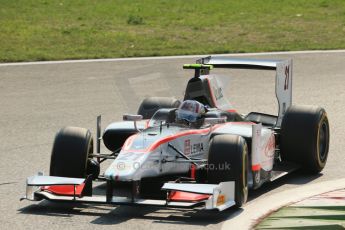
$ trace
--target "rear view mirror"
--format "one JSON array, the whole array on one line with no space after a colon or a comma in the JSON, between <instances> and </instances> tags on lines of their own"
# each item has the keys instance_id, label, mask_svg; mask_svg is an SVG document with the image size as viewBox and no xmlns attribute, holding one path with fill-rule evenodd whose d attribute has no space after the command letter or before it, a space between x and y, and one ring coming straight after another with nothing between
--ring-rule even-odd
<instances>
[{"instance_id":1,"label":"rear view mirror","mask_svg":"<svg viewBox=\"0 0 345 230\"><path fill-rule=\"evenodd\" d=\"M144 118L143 117L142 115L130 114L124 114L123 117L123 121L140 121Z\"/></svg>"},{"instance_id":2,"label":"rear view mirror","mask_svg":"<svg viewBox=\"0 0 345 230\"><path fill-rule=\"evenodd\" d=\"M227 118L225 117L221 117L219 118L205 118L205 123L208 124L213 125L218 124L225 123Z\"/></svg>"},{"instance_id":3,"label":"rear view mirror","mask_svg":"<svg viewBox=\"0 0 345 230\"><path fill-rule=\"evenodd\" d=\"M137 127L137 123L135 122L140 121L144 118L143 117L142 115L130 114L124 114L123 117L123 121L133 121L134 123L134 127L139 133L140 131Z\"/></svg>"}]
</instances>

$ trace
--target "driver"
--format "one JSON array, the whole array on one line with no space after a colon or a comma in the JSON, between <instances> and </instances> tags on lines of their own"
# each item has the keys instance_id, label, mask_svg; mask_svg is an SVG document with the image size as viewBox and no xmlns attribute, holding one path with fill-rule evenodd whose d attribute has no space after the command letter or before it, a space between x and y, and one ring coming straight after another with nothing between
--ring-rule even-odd
<instances>
[{"instance_id":1,"label":"driver","mask_svg":"<svg viewBox=\"0 0 345 230\"><path fill-rule=\"evenodd\" d=\"M205 106L199 102L194 100L185 100L180 106L177 110L176 113L176 122L181 124L185 124L189 126L195 127L199 127L204 123L204 119L206 111Z\"/></svg>"}]
</instances>

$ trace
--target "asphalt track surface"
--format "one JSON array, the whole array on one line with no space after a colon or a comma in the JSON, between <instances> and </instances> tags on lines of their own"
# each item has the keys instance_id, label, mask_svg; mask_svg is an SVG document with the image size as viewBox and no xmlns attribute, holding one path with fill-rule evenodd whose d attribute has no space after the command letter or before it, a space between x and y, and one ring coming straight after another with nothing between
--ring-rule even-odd
<instances>
[{"instance_id":1,"label":"asphalt track surface","mask_svg":"<svg viewBox=\"0 0 345 230\"><path fill-rule=\"evenodd\" d=\"M103 114L103 125L121 119L123 113L135 113L142 99L147 96L174 96L182 99L185 85L193 73L180 67L185 63L193 63L196 58L185 58L167 59L119 60L103 62L59 63L40 65L24 65L0 66L0 157L0 219L1 229L64 229L68 228L79 229L178 229L220 229L224 221L241 214L241 210L231 209L222 213L211 212L182 211L178 209L164 209L148 207L129 207L97 206L83 205L75 207L43 201L34 203L18 200L25 192L25 178L41 170L48 172L52 144L55 134L61 127L71 125L89 128L95 135L96 115ZM331 139L328 163L321 175L307 176L295 173L279 180L256 191L250 193L250 203L276 193L303 185L340 178L345 176L344 154L345 144L343 137L345 126L345 52L296 53L261 55L257 58L293 58L294 63L293 76L293 104L322 105L328 113L331 129ZM277 109L274 91L274 73L269 71L215 70L216 74L230 76L230 86L227 92L232 103L240 112L245 113L252 111L275 113Z\"/></svg>"}]
</instances>

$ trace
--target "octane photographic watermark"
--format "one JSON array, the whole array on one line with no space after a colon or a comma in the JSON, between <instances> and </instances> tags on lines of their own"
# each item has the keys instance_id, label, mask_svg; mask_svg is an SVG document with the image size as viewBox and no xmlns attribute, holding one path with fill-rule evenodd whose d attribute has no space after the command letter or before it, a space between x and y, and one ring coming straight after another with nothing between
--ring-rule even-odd
<instances>
[{"instance_id":1,"label":"octane photographic watermark","mask_svg":"<svg viewBox=\"0 0 345 230\"><path fill-rule=\"evenodd\" d=\"M231 164L227 162L222 162L224 163L214 164L206 164L205 167L206 169L211 171L214 170L220 170L218 171L227 170L225 171L231 170Z\"/></svg>"},{"instance_id":2,"label":"octane photographic watermark","mask_svg":"<svg viewBox=\"0 0 345 230\"><path fill-rule=\"evenodd\" d=\"M176 171L180 171L178 169L184 170L188 169L195 168L195 165L186 163L172 162L164 163L160 164L159 162L147 162L143 164L140 162L136 162L138 161L130 162L120 161L115 164L115 168L120 171L133 170L137 170L142 169L140 170L150 169L170 167L177 169ZM224 163L214 164L197 164L201 167L207 170L215 170L220 171L224 170L227 171L231 170L231 164L227 162L222 162Z\"/></svg>"}]
</instances>

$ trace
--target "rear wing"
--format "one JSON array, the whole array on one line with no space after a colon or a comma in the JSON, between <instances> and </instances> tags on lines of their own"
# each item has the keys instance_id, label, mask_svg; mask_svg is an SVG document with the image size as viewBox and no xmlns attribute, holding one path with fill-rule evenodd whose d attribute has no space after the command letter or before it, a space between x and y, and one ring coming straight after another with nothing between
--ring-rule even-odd
<instances>
[{"instance_id":1,"label":"rear wing","mask_svg":"<svg viewBox=\"0 0 345 230\"><path fill-rule=\"evenodd\" d=\"M278 116L276 124L277 127L280 127L282 122L283 117L286 111L292 103L292 59L280 60L269 60L247 59L239 59L220 57L214 57L210 56L205 58L202 58L196 61L197 64L211 65L215 68L222 68L245 69L270 70L276 70L276 84L275 91L279 106Z\"/></svg>"}]
</instances>

